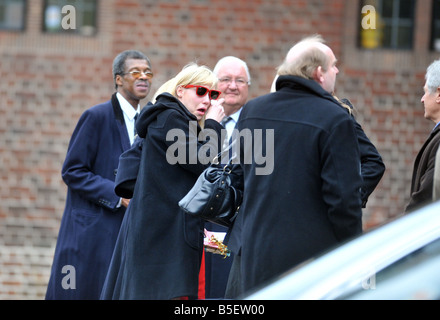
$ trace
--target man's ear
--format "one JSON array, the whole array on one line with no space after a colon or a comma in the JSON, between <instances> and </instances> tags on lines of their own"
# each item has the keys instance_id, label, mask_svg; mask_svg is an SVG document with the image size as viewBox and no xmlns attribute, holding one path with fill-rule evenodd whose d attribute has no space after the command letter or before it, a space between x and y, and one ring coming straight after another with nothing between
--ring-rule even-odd
<instances>
[{"instance_id":1,"label":"man's ear","mask_svg":"<svg viewBox=\"0 0 440 320\"><path fill-rule=\"evenodd\" d=\"M321 66L320 66L315 70L314 75L314 80L320 84L322 85L324 82L323 70Z\"/></svg>"},{"instance_id":2,"label":"man's ear","mask_svg":"<svg viewBox=\"0 0 440 320\"><path fill-rule=\"evenodd\" d=\"M440 88L439 86L436 90L435 95L436 93L436 103L439 104L440 104Z\"/></svg>"},{"instance_id":3,"label":"man's ear","mask_svg":"<svg viewBox=\"0 0 440 320\"><path fill-rule=\"evenodd\" d=\"M116 75L115 82L119 88L120 87L123 86L122 77L121 75Z\"/></svg>"}]
</instances>

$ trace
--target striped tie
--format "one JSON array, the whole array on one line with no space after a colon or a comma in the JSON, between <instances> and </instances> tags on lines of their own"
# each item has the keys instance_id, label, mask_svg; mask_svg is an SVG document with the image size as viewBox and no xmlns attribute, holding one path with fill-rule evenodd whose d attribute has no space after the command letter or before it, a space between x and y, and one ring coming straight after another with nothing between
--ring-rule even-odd
<instances>
[{"instance_id":1,"label":"striped tie","mask_svg":"<svg viewBox=\"0 0 440 320\"><path fill-rule=\"evenodd\" d=\"M139 113L136 113L135 117L134 118L134 137L136 137L137 133L136 127L136 123L139 115Z\"/></svg>"},{"instance_id":2,"label":"striped tie","mask_svg":"<svg viewBox=\"0 0 440 320\"><path fill-rule=\"evenodd\" d=\"M232 120L232 117L226 116L226 118L225 116L221 122L221 123L225 128L225 126L228 122Z\"/></svg>"}]
</instances>

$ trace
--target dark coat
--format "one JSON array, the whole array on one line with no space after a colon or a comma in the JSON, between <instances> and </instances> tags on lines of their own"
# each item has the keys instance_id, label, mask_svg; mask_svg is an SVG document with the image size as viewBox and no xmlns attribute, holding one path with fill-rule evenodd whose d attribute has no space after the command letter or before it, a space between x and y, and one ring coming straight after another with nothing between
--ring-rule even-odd
<instances>
[{"instance_id":1,"label":"dark coat","mask_svg":"<svg viewBox=\"0 0 440 320\"><path fill-rule=\"evenodd\" d=\"M361 174L363 182L361 189L362 207L365 208L369 197L379 183L385 171L385 167L382 158L374 145L369 139L360 125L352 115L352 120L354 121L359 147L361 163ZM353 108L353 107L350 101L346 99L341 100L350 107Z\"/></svg>"},{"instance_id":2,"label":"dark coat","mask_svg":"<svg viewBox=\"0 0 440 320\"><path fill-rule=\"evenodd\" d=\"M132 198L138 174L144 139L137 136L134 141L132 147L126 151L120 156L118 168L115 181L115 193L121 197L128 199Z\"/></svg>"},{"instance_id":3,"label":"dark coat","mask_svg":"<svg viewBox=\"0 0 440 320\"><path fill-rule=\"evenodd\" d=\"M62 177L68 188L66 204L60 227L49 283L45 299L99 299L100 294L122 220L126 208L117 208L120 198L114 193L114 185L115 175L121 153L130 147L130 142L124 120L123 113L114 94L111 101L95 106L85 111L80 118L72 135L62 170ZM65 282L63 288L63 280L68 282L67 290ZM72 266L64 270L64 266Z\"/></svg>"},{"instance_id":4,"label":"dark coat","mask_svg":"<svg viewBox=\"0 0 440 320\"><path fill-rule=\"evenodd\" d=\"M115 180L115 192L117 195L126 199L131 199L133 196L134 189L136 182L139 169L140 161L142 152L142 148L144 139L136 135L133 143L130 149L127 150L120 156L118 168ZM148 108L144 108L141 110L141 114L150 109ZM152 106L151 102L148 102L147 106Z\"/></svg>"},{"instance_id":5,"label":"dark coat","mask_svg":"<svg viewBox=\"0 0 440 320\"><path fill-rule=\"evenodd\" d=\"M258 146L257 129L261 129L268 134L271 129L274 134L274 171L268 175L258 175L255 168L262 167L254 161L247 165L245 157L249 155L248 144L240 143L240 153L245 182L243 203L240 209L242 231L240 235L242 288L246 292L281 274L296 265L362 232L360 157L355 127L348 114L331 95L324 91L316 82L296 77L283 76L277 81L278 91L252 100L245 105L237 126L239 130L250 129L254 137L253 145ZM260 152L253 150L256 156Z\"/></svg>"},{"instance_id":6,"label":"dark coat","mask_svg":"<svg viewBox=\"0 0 440 320\"><path fill-rule=\"evenodd\" d=\"M431 133L420 150L415 160L411 186L411 197L405 211L407 213L416 209L432 201L433 197L433 191L435 164L436 154L440 144L440 126L437 126Z\"/></svg>"},{"instance_id":7,"label":"dark coat","mask_svg":"<svg viewBox=\"0 0 440 320\"><path fill-rule=\"evenodd\" d=\"M196 123L196 119L177 99L167 93L159 96L155 105L145 107L136 125L140 137L144 138L138 175L133 196L123 222L113 257L102 293L101 299L170 299L183 296L198 297L198 279L203 248L203 221L185 214L177 204L192 187L201 173L209 165L198 162L196 154L206 142L198 140L194 133L190 133L189 122ZM186 157L174 164L166 157L171 155L182 156L170 151L177 142L175 135L182 133L185 141L181 144ZM221 125L214 120L206 120L205 129L213 129L220 139ZM202 129L197 125L197 135ZM216 140L217 148L220 143Z\"/></svg>"}]
</instances>

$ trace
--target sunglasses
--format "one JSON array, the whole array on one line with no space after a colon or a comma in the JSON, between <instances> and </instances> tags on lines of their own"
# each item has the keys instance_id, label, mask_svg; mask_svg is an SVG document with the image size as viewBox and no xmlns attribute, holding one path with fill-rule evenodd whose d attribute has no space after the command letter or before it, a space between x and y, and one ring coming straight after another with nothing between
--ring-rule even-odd
<instances>
[{"instance_id":1,"label":"sunglasses","mask_svg":"<svg viewBox=\"0 0 440 320\"><path fill-rule=\"evenodd\" d=\"M209 94L209 98L212 100L217 100L221 94L221 91L213 90L209 90L207 87L194 85L185 85L187 86L183 86L183 88L196 88L196 92L197 96L202 97L204 97L208 92Z\"/></svg>"},{"instance_id":2,"label":"sunglasses","mask_svg":"<svg viewBox=\"0 0 440 320\"><path fill-rule=\"evenodd\" d=\"M143 72L141 71L132 71L130 72L121 74L124 75L130 74L134 77L132 78L138 79L142 76L146 76L148 79L152 79L154 76L154 74L150 71Z\"/></svg>"}]
</instances>

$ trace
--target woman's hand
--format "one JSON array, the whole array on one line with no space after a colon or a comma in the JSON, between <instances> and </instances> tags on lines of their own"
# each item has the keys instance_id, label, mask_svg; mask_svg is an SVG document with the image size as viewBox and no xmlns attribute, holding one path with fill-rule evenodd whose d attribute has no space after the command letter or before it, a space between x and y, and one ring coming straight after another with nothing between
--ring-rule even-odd
<instances>
[{"instance_id":1,"label":"woman's hand","mask_svg":"<svg viewBox=\"0 0 440 320\"><path fill-rule=\"evenodd\" d=\"M206 119L211 119L215 120L220 123L225 116L224 109L222 105L223 104L225 100L224 98L221 98L217 100L211 100L211 106L208 110L206 114Z\"/></svg>"}]
</instances>

